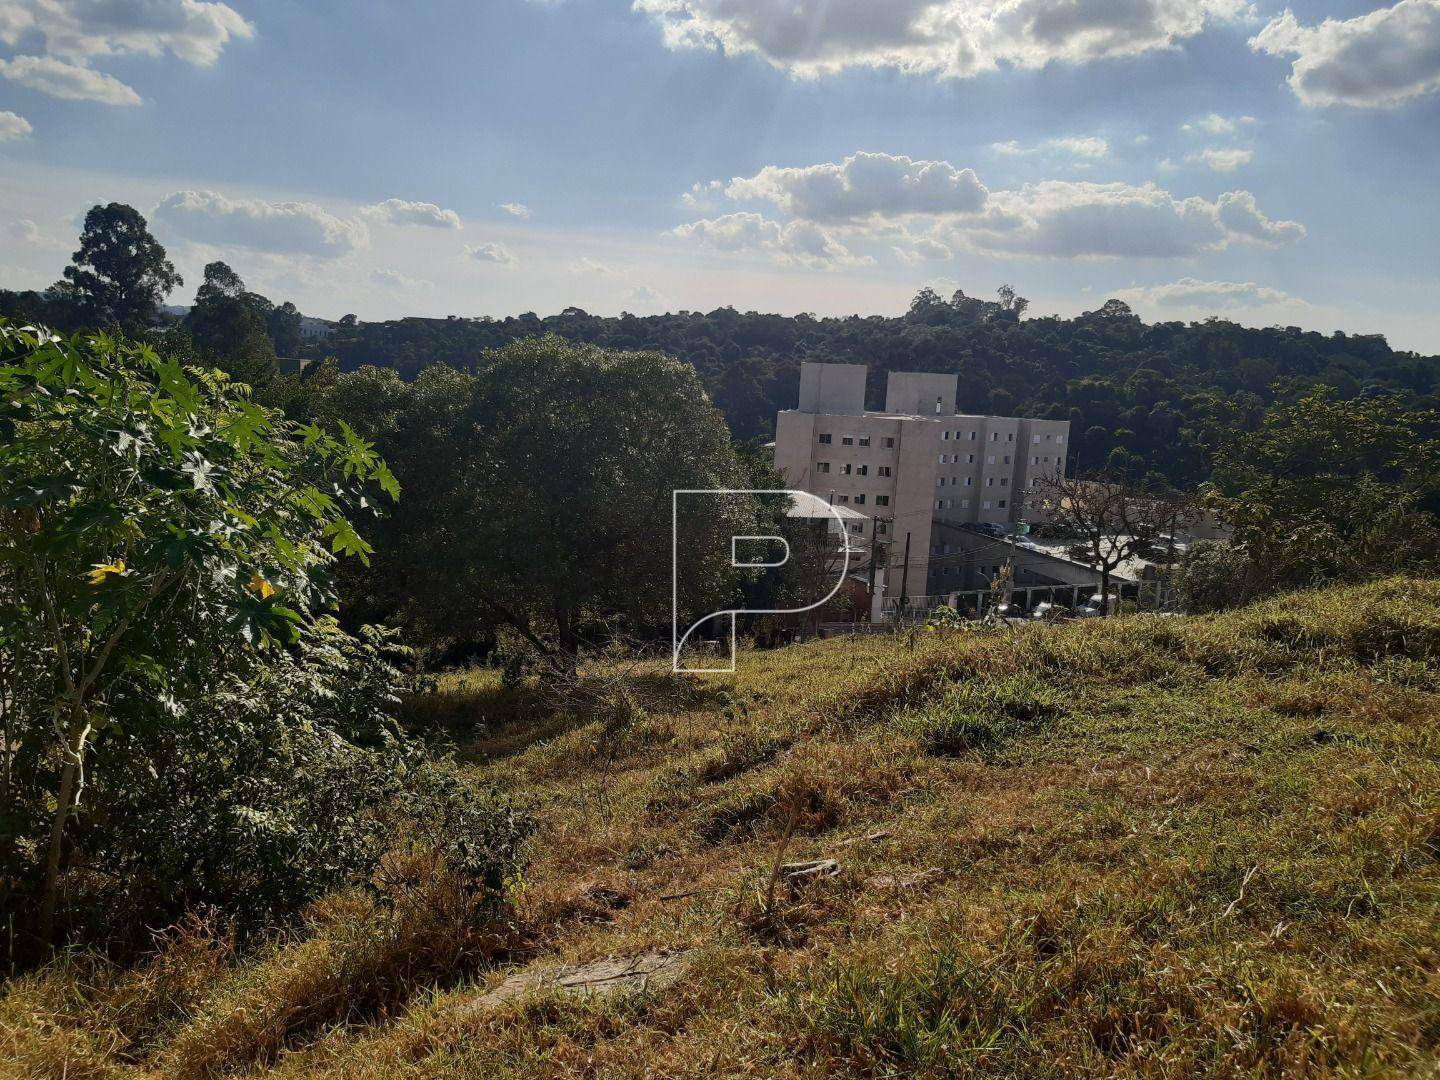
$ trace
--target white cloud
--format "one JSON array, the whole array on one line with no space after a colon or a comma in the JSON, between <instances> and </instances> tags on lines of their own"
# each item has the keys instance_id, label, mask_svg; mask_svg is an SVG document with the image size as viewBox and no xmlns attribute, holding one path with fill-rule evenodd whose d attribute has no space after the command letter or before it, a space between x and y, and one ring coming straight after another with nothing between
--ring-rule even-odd
<instances>
[{"instance_id":1,"label":"white cloud","mask_svg":"<svg viewBox=\"0 0 1440 1080\"><path fill-rule=\"evenodd\" d=\"M696 245L724 252L758 251L768 253L781 263L801 265L817 269L840 265L865 263L873 260L856 257L828 231L810 221L795 221L785 225L766 219L757 213L745 211L693 222L674 229L672 235Z\"/></svg>"},{"instance_id":2,"label":"white cloud","mask_svg":"<svg viewBox=\"0 0 1440 1080\"><path fill-rule=\"evenodd\" d=\"M922 161L903 156L862 152L849 156L842 162L795 168L766 167L753 177L732 179L724 191L733 200L767 200L799 219L831 222L866 218L873 216L892 217L909 214L967 213L981 210L989 194L972 169L958 169L944 161Z\"/></svg>"},{"instance_id":3,"label":"white cloud","mask_svg":"<svg viewBox=\"0 0 1440 1080\"><path fill-rule=\"evenodd\" d=\"M155 209L153 219L182 238L200 244L241 247L264 252L334 258L367 246L370 237L363 222L340 218L310 202L267 202L259 200L233 200L211 191L179 191L166 196Z\"/></svg>"},{"instance_id":4,"label":"white cloud","mask_svg":"<svg viewBox=\"0 0 1440 1080\"><path fill-rule=\"evenodd\" d=\"M390 198L380 203L364 207L360 212L367 217L393 225L406 226L418 226L457 230L462 227L461 219L455 211L444 209L433 203L402 200L398 198Z\"/></svg>"},{"instance_id":5,"label":"white cloud","mask_svg":"<svg viewBox=\"0 0 1440 1080\"><path fill-rule=\"evenodd\" d=\"M1147 304L1158 307L1176 307L1218 310L1251 308L1264 305L1307 306L1305 301L1279 290L1249 282L1205 281L1187 277L1171 283L1121 290L1114 295L1130 303Z\"/></svg>"},{"instance_id":6,"label":"white cloud","mask_svg":"<svg viewBox=\"0 0 1440 1080\"><path fill-rule=\"evenodd\" d=\"M11 111L0 111L0 142L23 138L33 133L33 127L26 119Z\"/></svg>"},{"instance_id":7,"label":"white cloud","mask_svg":"<svg viewBox=\"0 0 1440 1080\"><path fill-rule=\"evenodd\" d=\"M1254 153L1251 149L1232 147L1207 147L1198 153L1187 157L1187 162L1202 164L1216 172L1229 173L1248 163L1253 159Z\"/></svg>"},{"instance_id":8,"label":"white cloud","mask_svg":"<svg viewBox=\"0 0 1440 1080\"><path fill-rule=\"evenodd\" d=\"M7 234L22 243L31 244L36 244L40 242L41 238L39 227L33 220L22 218L10 223L6 228Z\"/></svg>"},{"instance_id":9,"label":"white cloud","mask_svg":"<svg viewBox=\"0 0 1440 1080\"><path fill-rule=\"evenodd\" d=\"M500 209L510 215L523 220L529 220L532 216L532 211L526 204L512 203L500 204Z\"/></svg>"},{"instance_id":10,"label":"white cloud","mask_svg":"<svg viewBox=\"0 0 1440 1080\"><path fill-rule=\"evenodd\" d=\"M1314 107L1341 105L1356 107L1394 106L1440 88L1440 0L1400 0L1395 4L1349 20L1327 19L1316 27L1304 27L1288 8L1249 41L1253 49L1270 55L1295 57L1287 82L1303 104Z\"/></svg>"},{"instance_id":11,"label":"white cloud","mask_svg":"<svg viewBox=\"0 0 1440 1080\"><path fill-rule=\"evenodd\" d=\"M894 246L892 250L897 258L908 265L917 265L929 261L947 261L953 257L953 252L948 246L930 237L922 236L911 241L908 247Z\"/></svg>"},{"instance_id":12,"label":"white cloud","mask_svg":"<svg viewBox=\"0 0 1440 1080\"><path fill-rule=\"evenodd\" d=\"M1244 128L1258 123L1254 117L1249 116L1227 117L1213 112L1181 126L1182 131L1189 134L1202 133L1213 136L1234 135Z\"/></svg>"},{"instance_id":13,"label":"white cloud","mask_svg":"<svg viewBox=\"0 0 1440 1080\"><path fill-rule=\"evenodd\" d=\"M574 273L581 274L592 274L598 276L609 276L612 272L610 267L589 257L582 257L569 264L569 270Z\"/></svg>"},{"instance_id":14,"label":"white cloud","mask_svg":"<svg viewBox=\"0 0 1440 1080\"><path fill-rule=\"evenodd\" d=\"M1242 242L1277 246L1302 239L1306 230L1297 222L1272 220L1260 210L1250 192L1228 192L1213 201L1198 197L1178 197L1155 184L1091 183L1049 180L1013 190L989 191L971 169L960 169L947 162L924 162L878 154L857 154L840 163L797 168L766 167L752 177L732 180L723 190L728 199L768 201L782 213L780 220L747 210L704 218L673 230L675 236L718 251L764 251L809 265L833 265L864 260L852 253L854 246L884 239L904 262L945 258L955 249L1059 258L1187 258Z\"/></svg>"},{"instance_id":15,"label":"white cloud","mask_svg":"<svg viewBox=\"0 0 1440 1080\"><path fill-rule=\"evenodd\" d=\"M118 106L137 106L143 103L138 93L120 80L83 66L51 57L19 56L10 61L0 60L0 75L9 80L54 97L69 100L80 100Z\"/></svg>"},{"instance_id":16,"label":"white cloud","mask_svg":"<svg viewBox=\"0 0 1440 1080\"><path fill-rule=\"evenodd\" d=\"M906 72L965 77L1004 66L1034 69L1052 62L1076 63L1135 55L1170 47L1201 32L1209 21L1238 19L1250 13L1249 0L904 0L634 0L633 9L651 15L660 25L668 47L706 48L759 56L776 67L802 77L817 77L855 66L893 68Z\"/></svg>"},{"instance_id":17,"label":"white cloud","mask_svg":"<svg viewBox=\"0 0 1440 1080\"><path fill-rule=\"evenodd\" d=\"M1000 156L1012 157L1042 155L1053 159L1064 157L1074 158L1081 168L1109 156L1110 146L1107 139L1096 136L1072 136L1051 139L1028 148L1015 140L991 143L991 151Z\"/></svg>"},{"instance_id":18,"label":"white cloud","mask_svg":"<svg viewBox=\"0 0 1440 1080\"><path fill-rule=\"evenodd\" d=\"M386 288L402 291L414 291L431 287L433 283L427 280L414 278L392 269L384 268L377 268L370 273L370 281Z\"/></svg>"},{"instance_id":19,"label":"white cloud","mask_svg":"<svg viewBox=\"0 0 1440 1080\"><path fill-rule=\"evenodd\" d=\"M1275 246L1301 239L1306 231L1297 222L1273 221L1260 212L1249 192L1228 192L1212 203L1200 197L1178 198L1157 185L1100 184L1063 181L1048 181L1008 192L995 192L991 212L972 222L958 221L940 226L939 236L981 251L1058 258L1187 258L1245 241Z\"/></svg>"},{"instance_id":20,"label":"white cloud","mask_svg":"<svg viewBox=\"0 0 1440 1080\"><path fill-rule=\"evenodd\" d=\"M471 259L478 262L501 264L510 264L515 262L517 258L507 249L498 243L489 242L473 246L465 245L465 254Z\"/></svg>"},{"instance_id":21,"label":"white cloud","mask_svg":"<svg viewBox=\"0 0 1440 1080\"><path fill-rule=\"evenodd\" d=\"M646 285L642 284L634 287L627 293L625 298L627 302L647 306L657 306L663 303L664 299L663 295Z\"/></svg>"},{"instance_id":22,"label":"white cloud","mask_svg":"<svg viewBox=\"0 0 1440 1080\"><path fill-rule=\"evenodd\" d=\"M184 0L0 0L0 41L13 47L29 34L44 37L47 53L76 60L127 53L157 56L167 51L189 63L205 66L215 63L230 40L253 38L254 27L227 4Z\"/></svg>"}]
</instances>

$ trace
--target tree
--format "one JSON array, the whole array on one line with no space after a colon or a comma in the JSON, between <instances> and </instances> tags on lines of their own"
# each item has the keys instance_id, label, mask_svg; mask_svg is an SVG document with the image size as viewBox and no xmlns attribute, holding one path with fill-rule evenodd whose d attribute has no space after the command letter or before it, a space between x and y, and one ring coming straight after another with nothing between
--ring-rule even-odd
<instances>
[{"instance_id":1,"label":"tree","mask_svg":"<svg viewBox=\"0 0 1440 1080\"><path fill-rule=\"evenodd\" d=\"M203 283L196 292L195 302L184 322L196 346L209 360L233 378L252 386L261 386L273 378L275 371L275 347L269 335L258 301L269 307L269 301L247 292L240 276L224 262L216 261L205 266Z\"/></svg>"},{"instance_id":2,"label":"tree","mask_svg":"<svg viewBox=\"0 0 1440 1080\"><path fill-rule=\"evenodd\" d=\"M387 523L382 534L391 552L353 586L382 610L394 603L436 636L481 636L499 626L508 627L555 668L571 668L585 635L616 627L643 629L668 625L670 616L672 493L678 489L745 488L725 425L689 367L655 353L616 352L568 343L552 336L514 344L488 355L473 376L442 367L431 368L412 385L373 368L340 378L334 401L374 438L410 491L408 513ZM721 597L733 583L729 567L731 520L715 517L696 522L679 538L697 554L686 566L694 607Z\"/></svg>"},{"instance_id":3,"label":"tree","mask_svg":"<svg viewBox=\"0 0 1440 1080\"><path fill-rule=\"evenodd\" d=\"M121 747L147 730L185 722L187 703L207 696L221 678L260 650L297 643L314 618L335 600L330 571L337 554L365 558L371 550L348 519L382 489L393 499L399 487L371 447L347 429L335 436L280 420L238 393L221 375L194 381L176 361L105 335L61 340L44 331L23 331L0 323L0 631L8 661L3 689L5 775L15 812L37 822L49 812L45 838L35 843L43 870L38 927L42 939L52 934L67 827L80 800L97 739Z\"/></svg>"},{"instance_id":4,"label":"tree","mask_svg":"<svg viewBox=\"0 0 1440 1080\"><path fill-rule=\"evenodd\" d=\"M1147 492L1133 490L1109 474L1092 474L1084 476L1057 476L1040 478L1030 494L1029 509L1041 514L1051 524L1078 537L1085 560L1101 574L1102 611L1108 611L1111 579L1116 569L1131 558L1152 554L1163 537L1172 536L1193 522L1196 512L1191 498L1177 491Z\"/></svg>"},{"instance_id":5,"label":"tree","mask_svg":"<svg viewBox=\"0 0 1440 1080\"><path fill-rule=\"evenodd\" d=\"M1233 435L1218 451L1210 505L1235 528L1234 542L1248 554L1256 581L1266 588L1440 566L1440 414L1430 410L1405 410L1390 394L1343 401L1333 390L1316 389L1295 403L1269 410L1257 431Z\"/></svg>"},{"instance_id":6,"label":"tree","mask_svg":"<svg viewBox=\"0 0 1440 1080\"><path fill-rule=\"evenodd\" d=\"M128 204L112 203L94 206L86 215L79 247L57 288L74 300L84 319L93 327L117 327L133 334L147 329L155 317L160 303L183 282L161 246L150 233L145 218Z\"/></svg>"}]
</instances>

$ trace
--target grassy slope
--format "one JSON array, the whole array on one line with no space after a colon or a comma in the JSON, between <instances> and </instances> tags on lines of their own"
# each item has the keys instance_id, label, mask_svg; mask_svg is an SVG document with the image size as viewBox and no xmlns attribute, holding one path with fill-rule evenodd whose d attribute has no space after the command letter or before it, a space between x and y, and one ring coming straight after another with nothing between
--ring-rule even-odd
<instances>
[{"instance_id":1,"label":"grassy slope","mask_svg":"<svg viewBox=\"0 0 1440 1080\"><path fill-rule=\"evenodd\" d=\"M493 718L468 753L478 771L534 801L542 823L535 864L522 892L522 942L510 957L579 960L662 947L699 947L695 969L673 990L598 1003L541 997L478 1013L463 1006L506 969L446 975L451 936L425 926L398 931L353 897L319 909L310 938L241 962L200 935L179 935L168 957L133 973L70 967L13 984L0 1009L0 1051L36 1074L105 1075L127 1060L167 1074L219 1073L258 1059L286 1076L743 1075L898 1074L1409 1075L1437 1069L1440 1032L1440 582L1396 582L1289 598L1219 617L1183 621L1138 617L1063 627L819 643L741 657L739 676L687 682L654 676L577 714L504 694L483 674L454 677L423 707L443 716ZM844 866L840 876L760 900L781 833L795 824L786 860L833 856ZM889 838L845 844L879 829Z\"/></svg>"}]
</instances>

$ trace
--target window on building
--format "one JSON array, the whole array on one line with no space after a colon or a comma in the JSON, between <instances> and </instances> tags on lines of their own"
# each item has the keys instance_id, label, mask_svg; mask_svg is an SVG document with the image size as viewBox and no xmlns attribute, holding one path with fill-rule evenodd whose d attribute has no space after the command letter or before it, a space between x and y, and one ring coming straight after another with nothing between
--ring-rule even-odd
<instances>
[{"instance_id":1,"label":"window on building","mask_svg":"<svg viewBox=\"0 0 1440 1080\"><path fill-rule=\"evenodd\" d=\"M970 441L974 441L977 439L978 433L976 430L972 430L969 434Z\"/></svg>"},{"instance_id":2,"label":"window on building","mask_svg":"<svg viewBox=\"0 0 1440 1080\"><path fill-rule=\"evenodd\" d=\"M853 471L853 466L847 463L841 464L841 475L851 475Z\"/></svg>"},{"instance_id":3,"label":"window on building","mask_svg":"<svg viewBox=\"0 0 1440 1080\"><path fill-rule=\"evenodd\" d=\"M884 477L888 477L892 475L892 470L890 466L879 466L877 469L877 475Z\"/></svg>"},{"instance_id":4,"label":"window on building","mask_svg":"<svg viewBox=\"0 0 1440 1080\"><path fill-rule=\"evenodd\" d=\"M935 510L944 510L944 500L936 500L935 505Z\"/></svg>"},{"instance_id":5,"label":"window on building","mask_svg":"<svg viewBox=\"0 0 1440 1080\"><path fill-rule=\"evenodd\" d=\"M862 476L868 475L868 464L862 464L857 466L856 473Z\"/></svg>"},{"instance_id":6,"label":"window on building","mask_svg":"<svg viewBox=\"0 0 1440 1080\"><path fill-rule=\"evenodd\" d=\"M982 509L987 510L991 509L991 504L990 500L983 500L981 506Z\"/></svg>"},{"instance_id":7,"label":"window on building","mask_svg":"<svg viewBox=\"0 0 1440 1080\"><path fill-rule=\"evenodd\" d=\"M855 534L863 534L863 525L860 523L853 523L850 527L850 531Z\"/></svg>"},{"instance_id":8,"label":"window on building","mask_svg":"<svg viewBox=\"0 0 1440 1080\"><path fill-rule=\"evenodd\" d=\"M991 435L990 441L997 442L999 434L998 432L992 432Z\"/></svg>"},{"instance_id":9,"label":"window on building","mask_svg":"<svg viewBox=\"0 0 1440 1080\"><path fill-rule=\"evenodd\" d=\"M975 462L975 455L970 453L967 457L967 463L972 464Z\"/></svg>"},{"instance_id":10,"label":"window on building","mask_svg":"<svg viewBox=\"0 0 1440 1080\"><path fill-rule=\"evenodd\" d=\"M858 440L858 445L862 447L869 447L871 444L871 438L868 436L861 436Z\"/></svg>"},{"instance_id":11,"label":"window on building","mask_svg":"<svg viewBox=\"0 0 1440 1080\"><path fill-rule=\"evenodd\" d=\"M1065 438L1063 434L1056 436L1056 442L1059 444L1063 444Z\"/></svg>"},{"instance_id":12,"label":"window on building","mask_svg":"<svg viewBox=\"0 0 1440 1080\"><path fill-rule=\"evenodd\" d=\"M1012 463L1011 455L1005 455L1003 460L1004 464L1008 465Z\"/></svg>"},{"instance_id":13,"label":"window on building","mask_svg":"<svg viewBox=\"0 0 1440 1080\"><path fill-rule=\"evenodd\" d=\"M884 535L888 534L889 526L887 522L882 521L877 523L877 533L880 535Z\"/></svg>"},{"instance_id":14,"label":"window on building","mask_svg":"<svg viewBox=\"0 0 1440 1080\"><path fill-rule=\"evenodd\" d=\"M832 443L832 434L820 434L818 437L818 443L828 445Z\"/></svg>"},{"instance_id":15,"label":"window on building","mask_svg":"<svg viewBox=\"0 0 1440 1080\"><path fill-rule=\"evenodd\" d=\"M946 477L942 476L937 477L937 487L945 487L947 482Z\"/></svg>"},{"instance_id":16,"label":"window on building","mask_svg":"<svg viewBox=\"0 0 1440 1080\"><path fill-rule=\"evenodd\" d=\"M968 487L973 486L973 477L966 476L965 486Z\"/></svg>"},{"instance_id":17,"label":"window on building","mask_svg":"<svg viewBox=\"0 0 1440 1080\"><path fill-rule=\"evenodd\" d=\"M968 509L970 505L970 502L968 498L960 499L960 505L962 509Z\"/></svg>"},{"instance_id":18,"label":"window on building","mask_svg":"<svg viewBox=\"0 0 1440 1080\"><path fill-rule=\"evenodd\" d=\"M886 448L893 448L895 445L895 439L892 437L885 437L883 441L883 446Z\"/></svg>"},{"instance_id":19,"label":"window on building","mask_svg":"<svg viewBox=\"0 0 1440 1080\"><path fill-rule=\"evenodd\" d=\"M994 487L994 477L986 477L986 487Z\"/></svg>"},{"instance_id":20,"label":"window on building","mask_svg":"<svg viewBox=\"0 0 1440 1080\"><path fill-rule=\"evenodd\" d=\"M1041 441L1041 437L1038 433L1033 435L1032 440L1033 444L1038 445Z\"/></svg>"},{"instance_id":21,"label":"window on building","mask_svg":"<svg viewBox=\"0 0 1440 1080\"><path fill-rule=\"evenodd\" d=\"M849 504L849 496L846 494L841 494L836 497L837 502L843 504Z\"/></svg>"},{"instance_id":22,"label":"window on building","mask_svg":"<svg viewBox=\"0 0 1440 1080\"><path fill-rule=\"evenodd\" d=\"M950 431L945 429L942 433L942 440L948 441L950 438Z\"/></svg>"},{"instance_id":23,"label":"window on building","mask_svg":"<svg viewBox=\"0 0 1440 1080\"><path fill-rule=\"evenodd\" d=\"M1013 443L1015 436L1014 432L1008 432L1007 435L1007 442Z\"/></svg>"},{"instance_id":24,"label":"window on building","mask_svg":"<svg viewBox=\"0 0 1440 1080\"><path fill-rule=\"evenodd\" d=\"M1032 466L1038 466L1041 460L1039 456L1032 456Z\"/></svg>"},{"instance_id":25,"label":"window on building","mask_svg":"<svg viewBox=\"0 0 1440 1080\"><path fill-rule=\"evenodd\" d=\"M888 506L890 503L890 499L888 495L877 495L875 500L876 506Z\"/></svg>"},{"instance_id":26,"label":"window on building","mask_svg":"<svg viewBox=\"0 0 1440 1080\"><path fill-rule=\"evenodd\" d=\"M860 494L856 494L854 498L854 503L857 505L864 505L866 501L866 495L862 493Z\"/></svg>"},{"instance_id":27,"label":"window on building","mask_svg":"<svg viewBox=\"0 0 1440 1080\"><path fill-rule=\"evenodd\" d=\"M987 455L986 460L986 465L994 465L996 461L995 455Z\"/></svg>"},{"instance_id":28,"label":"window on building","mask_svg":"<svg viewBox=\"0 0 1440 1080\"><path fill-rule=\"evenodd\" d=\"M816 473L827 474L830 472L830 462L816 462Z\"/></svg>"},{"instance_id":29,"label":"window on building","mask_svg":"<svg viewBox=\"0 0 1440 1080\"><path fill-rule=\"evenodd\" d=\"M1003 509L1007 508L1007 500L1002 499L998 501L998 508Z\"/></svg>"},{"instance_id":30,"label":"window on building","mask_svg":"<svg viewBox=\"0 0 1440 1080\"><path fill-rule=\"evenodd\" d=\"M842 445L849 446L854 445L854 438L850 436L842 436Z\"/></svg>"},{"instance_id":31,"label":"window on building","mask_svg":"<svg viewBox=\"0 0 1440 1080\"><path fill-rule=\"evenodd\" d=\"M1004 487L1008 487L1008 477L1000 477L1000 486Z\"/></svg>"}]
</instances>

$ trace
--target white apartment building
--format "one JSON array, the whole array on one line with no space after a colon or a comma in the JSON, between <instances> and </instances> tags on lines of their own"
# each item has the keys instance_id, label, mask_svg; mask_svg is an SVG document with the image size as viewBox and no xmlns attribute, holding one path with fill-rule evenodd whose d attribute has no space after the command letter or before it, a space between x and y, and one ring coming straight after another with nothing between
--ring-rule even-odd
<instances>
[{"instance_id":1,"label":"white apartment building","mask_svg":"<svg viewBox=\"0 0 1440 1080\"><path fill-rule=\"evenodd\" d=\"M865 530L890 543L887 592L898 596L901 576L908 576L907 594L920 595L929 590L933 524L1011 526L1022 520L1026 491L1042 476L1064 475L1070 422L961 414L956 412L958 381L956 374L889 372L883 412L865 409L866 370L865 366L806 363L802 365L799 408L778 413L774 460L790 487L810 492L873 519ZM907 534L910 552L908 575L902 575Z\"/></svg>"}]
</instances>

